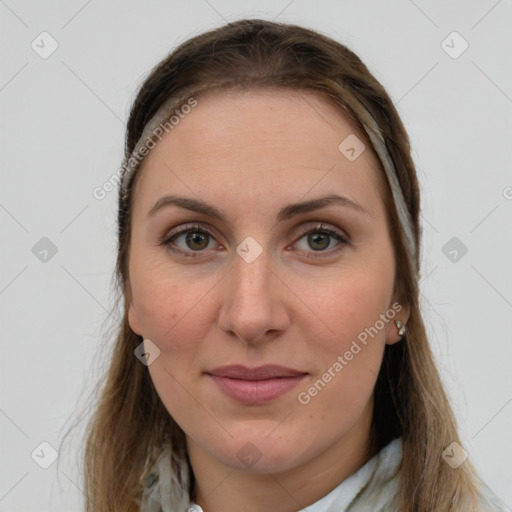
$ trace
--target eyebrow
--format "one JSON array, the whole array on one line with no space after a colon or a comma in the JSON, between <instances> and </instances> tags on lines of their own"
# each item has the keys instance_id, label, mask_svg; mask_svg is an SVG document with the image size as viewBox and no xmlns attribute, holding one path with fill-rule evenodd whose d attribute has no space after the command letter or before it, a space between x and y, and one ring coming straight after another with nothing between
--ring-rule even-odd
<instances>
[{"instance_id":1,"label":"eyebrow","mask_svg":"<svg viewBox=\"0 0 512 512\"><path fill-rule=\"evenodd\" d=\"M278 222L289 219L297 215L314 211L332 205L337 205L355 210L356 212L369 215L369 214L361 205L346 197L335 194L332 194L310 200L287 205L280 209L276 217ZM220 209L201 200L172 195L166 195L157 200L155 204L148 213L147 217L151 216L164 207L175 206L208 216L224 222L226 221L226 214Z\"/></svg>"}]
</instances>

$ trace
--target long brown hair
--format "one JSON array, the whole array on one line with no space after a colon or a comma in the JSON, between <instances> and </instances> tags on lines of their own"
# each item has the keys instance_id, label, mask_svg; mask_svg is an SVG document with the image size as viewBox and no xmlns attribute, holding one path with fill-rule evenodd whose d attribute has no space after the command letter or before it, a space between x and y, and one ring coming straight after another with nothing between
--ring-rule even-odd
<instances>
[{"instance_id":1,"label":"long brown hair","mask_svg":"<svg viewBox=\"0 0 512 512\"><path fill-rule=\"evenodd\" d=\"M419 189L406 131L388 94L357 56L345 46L315 31L298 26L259 20L240 20L202 34L183 43L153 69L141 87L131 109L126 131L125 164L129 159L146 126L164 103L174 99L176 109L192 96L199 99L202 92L230 88L287 88L320 93L355 123L359 123L357 114L347 104L340 89L352 95L369 111L378 124L395 167L415 236L416 256L409 258L402 230L388 186L385 199L396 259L396 292L400 302L411 307L407 333L399 343L386 346L383 361L376 385L370 451L374 454L396 437L402 437L403 459L400 471L400 489L396 503L399 511L470 511L475 509L479 491L473 466L467 461L454 471L443 459L442 453L452 442L459 441L455 419L433 359L419 305L420 250ZM146 367L134 357L134 350L143 340L129 328L126 299L129 293L128 265L133 191L137 182L135 172L128 181L126 194L119 193L118 226L118 254L116 266L116 283L124 312L112 352L109 366L94 404L94 413L89 424L84 450L86 511L135 512L140 504L142 478L164 447L171 447L177 486L181 482L191 493L193 481L187 483L181 478L182 464L188 464L183 433L165 408L154 387Z\"/></svg>"}]
</instances>

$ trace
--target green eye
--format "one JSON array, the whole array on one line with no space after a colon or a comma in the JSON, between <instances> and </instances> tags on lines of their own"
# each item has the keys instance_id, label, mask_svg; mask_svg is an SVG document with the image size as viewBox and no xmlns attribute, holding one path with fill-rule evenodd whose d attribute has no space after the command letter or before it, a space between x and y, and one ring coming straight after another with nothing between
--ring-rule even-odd
<instances>
[{"instance_id":1,"label":"green eye","mask_svg":"<svg viewBox=\"0 0 512 512\"><path fill-rule=\"evenodd\" d=\"M212 249L217 247L216 240L207 228L198 224L180 226L170 235L165 238L160 244L167 247L174 253L181 257L199 257L206 253L208 249ZM295 244L299 253L311 258L325 257L332 256L342 250L349 242L340 232L321 225L312 227L310 226L302 230L302 234ZM333 240L335 244L331 246Z\"/></svg>"},{"instance_id":2,"label":"green eye","mask_svg":"<svg viewBox=\"0 0 512 512\"><path fill-rule=\"evenodd\" d=\"M314 258L331 256L344 248L349 242L342 234L332 229L320 226L307 230L295 244L300 252ZM307 247L300 247L300 241L305 239ZM329 247L334 239L338 243L333 247L329 248Z\"/></svg>"}]
</instances>

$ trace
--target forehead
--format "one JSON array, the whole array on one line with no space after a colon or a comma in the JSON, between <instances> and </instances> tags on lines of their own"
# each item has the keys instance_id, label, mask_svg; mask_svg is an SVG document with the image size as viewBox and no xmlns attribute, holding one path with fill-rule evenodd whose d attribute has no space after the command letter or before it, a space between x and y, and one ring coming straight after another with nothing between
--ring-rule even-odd
<instances>
[{"instance_id":1,"label":"forehead","mask_svg":"<svg viewBox=\"0 0 512 512\"><path fill-rule=\"evenodd\" d=\"M372 204L381 196L382 174L379 161L365 133L356 124L319 94L307 91L265 90L251 90L243 92L228 91L208 93L197 98L197 104L148 154L138 172L136 202L143 203L156 199L165 192L181 191L203 197L209 194L235 194L241 200L257 195L278 201L280 197L295 200L307 194L331 192L335 188L356 200ZM356 159L348 158L353 153L346 153L347 144L360 154ZM145 211L153 205L144 204Z\"/></svg>"}]
</instances>

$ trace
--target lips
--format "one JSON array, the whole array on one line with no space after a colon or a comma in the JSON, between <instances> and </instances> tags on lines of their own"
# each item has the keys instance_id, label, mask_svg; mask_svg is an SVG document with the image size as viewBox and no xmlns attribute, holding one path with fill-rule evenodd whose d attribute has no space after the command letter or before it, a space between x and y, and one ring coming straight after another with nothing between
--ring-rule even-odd
<instances>
[{"instance_id":1,"label":"lips","mask_svg":"<svg viewBox=\"0 0 512 512\"><path fill-rule=\"evenodd\" d=\"M222 377L252 381L272 379L276 378L295 377L306 374L302 372L292 369L275 365L266 365L251 369L240 365L233 365L218 368L211 371L210 374Z\"/></svg>"},{"instance_id":2,"label":"lips","mask_svg":"<svg viewBox=\"0 0 512 512\"><path fill-rule=\"evenodd\" d=\"M236 401L245 404L260 404L272 401L286 394L299 384L302 379L309 374L293 369L275 365L266 365L254 368L250 368L240 365L232 365L217 368L207 372L207 376L211 378L221 392Z\"/></svg>"}]
</instances>

